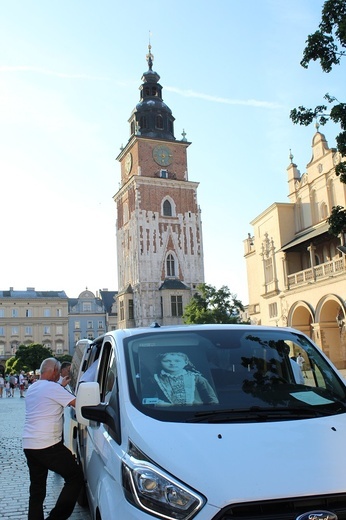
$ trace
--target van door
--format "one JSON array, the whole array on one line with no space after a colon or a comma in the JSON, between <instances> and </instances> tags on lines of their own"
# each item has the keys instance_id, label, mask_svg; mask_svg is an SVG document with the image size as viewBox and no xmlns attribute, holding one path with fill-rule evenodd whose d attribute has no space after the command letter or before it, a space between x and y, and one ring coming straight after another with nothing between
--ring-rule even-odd
<instances>
[{"instance_id":1,"label":"van door","mask_svg":"<svg viewBox=\"0 0 346 520\"><path fill-rule=\"evenodd\" d=\"M120 412L119 407L117 361L117 357L114 339L110 336L105 336L99 357L95 379L100 384L100 402L107 405L107 409L112 418L112 424L91 423L87 426L80 426L80 431L83 436L81 443L81 458L83 459L89 497L92 502L97 501L101 510L110 499L107 495L107 491L115 486L121 486L120 468L122 455L121 448ZM100 514L104 519L110 516Z\"/></svg>"},{"instance_id":2,"label":"van door","mask_svg":"<svg viewBox=\"0 0 346 520\"><path fill-rule=\"evenodd\" d=\"M94 381L98 382L99 372L99 364L101 357L102 346L104 337L100 337L89 345L85 352L84 356L79 369L79 376L76 385L76 394L79 386L84 381L82 380L91 382ZM78 458L84 467L84 461L86 438L87 433L85 425L78 424L77 446Z\"/></svg>"},{"instance_id":3,"label":"van door","mask_svg":"<svg viewBox=\"0 0 346 520\"><path fill-rule=\"evenodd\" d=\"M87 365L89 357L92 351L92 341L85 339L77 342L71 365L70 374L70 381L69 386L73 394L76 394L78 382L81 374ZM78 427L74 407L67 406L64 411L63 438L65 446L76 456L78 451L77 444L77 433Z\"/></svg>"}]
</instances>

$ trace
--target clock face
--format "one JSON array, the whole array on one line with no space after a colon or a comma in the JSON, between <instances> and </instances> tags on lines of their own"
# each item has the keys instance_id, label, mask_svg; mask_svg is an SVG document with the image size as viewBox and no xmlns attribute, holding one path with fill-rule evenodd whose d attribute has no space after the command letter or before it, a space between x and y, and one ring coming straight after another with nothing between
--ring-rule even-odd
<instances>
[{"instance_id":1,"label":"clock face","mask_svg":"<svg viewBox=\"0 0 346 520\"><path fill-rule=\"evenodd\" d=\"M129 174L131 170L132 166L132 155L130 152L126 155L125 162L125 170L127 174Z\"/></svg>"},{"instance_id":2,"label":"clock face","mask_svg":"<svg viewBox=\"0 0 346 520\"><path fill-rule=\"evenodd\" d=\"M153 157L156 163L160 165L161 166L168 166L172 161L173 155L171 151L168 146L164 145L157 145L153 150Z\"/></svg>"}]
</instances>

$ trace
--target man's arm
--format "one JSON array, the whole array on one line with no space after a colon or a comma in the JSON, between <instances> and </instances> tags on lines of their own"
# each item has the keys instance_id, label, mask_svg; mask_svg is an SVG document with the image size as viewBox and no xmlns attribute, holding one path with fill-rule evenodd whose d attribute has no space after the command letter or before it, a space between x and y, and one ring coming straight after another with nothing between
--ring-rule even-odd
<instances>
[{"instance_id":1,"label":"man's arm","mask_svg":"<svg viewBox=\"0 0 346 520\"><path fill-rule=\"evenodd\" d=\"M68 404L67 406L70 406L75 407L76 402L76 398L74 397Z\"/></svg>"}]
</instances>

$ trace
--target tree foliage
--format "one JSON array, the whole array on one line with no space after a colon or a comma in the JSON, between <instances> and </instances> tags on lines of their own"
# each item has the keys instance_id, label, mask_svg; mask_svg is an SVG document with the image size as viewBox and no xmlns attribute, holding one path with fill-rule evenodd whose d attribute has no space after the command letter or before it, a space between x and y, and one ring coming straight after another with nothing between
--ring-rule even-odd
<instances>
[{"instance_id":1,"label":"tree foliage","mask_svg":"<svg viewBox=\"0 0 346 520\"><path fill-rule=\"evenodd\" d=\"M237 299L236 295L232 294L227 286L223 286L218 290L213 286L206 284L201 284L197 287L197 291L185 308L183 319L185 324L219 324L240 323L240 311L245 311L241 301Z\"/></svg>"},{"instance_id":2,"label":"tree foliage","mask_svg":"<svg viewBox=\"0 0 346 520\"><path fill-rule=\"evenodd\" d=\"M346 4L345 0L327 0L322 7L321 22L317 31L309 36L306 41L307 45L304 50L303 57L300 63L305 68L307 68L311 60L315 61L319 60L323 71L329 73L334 65L338 65L342 56L345 56L346 52L343 50L346 46ZM337 44L338 42L341 49Z\"/></svg>"},{"instance_id":3,"label":"tree foliage","mask_svg":"<svg viewBox=\"0 0 346 520\"><path fill-rule=\"evenodd\" d=\"M15 356L13 356L6 360L5 365L5 373L8 374L12 374L16 373L16 365L15 367L16 360Z\"/></svg>"},{"instance_id":4,"label":"tree foliage","mask_svg":"<svg viewBox=\"0 0 346 520\"><path fill-rule=\"evenodd\" d=\"M329 73L335 65L339 65L342 57L346 55L346 0L326 0L322 9L321 22L317 31L308 36L301 63L304 68L308 68L310 61L319 61L323 71ZM320 104L313 109L300 106L292 110L290 116L293 122L306 126L317 120L320 125L324 125L330 120L339 125L340 131L336 137L337 149L342 157L346 157L346 103L341 102L328 93L323 97L330 105ZM336 236L346 229L346 213L340 212L340 206L338 211L333 211L328 219L330 233ZM346 162L340 162L335 167L335 171L341 182L346 183Z\"/></svg>"},{"instance_id":5,"label":"tree foliage","mask_svg":"<svg viewBox=\"0 0 346 520\"><path fill-rule=\"evenodd\" d=\"M34 343L29 345L20 345L15 355L15 359L16 359L14 368L18 371L21 370L30 371L34 371L39 368L43 360L49 357L52 357L52 350L46 347L41 344Z\"/></svg>"},{"instance_id":6,"label":"tree foliage","mask_svg":"<svg viewBox=\"0 0 346 520\"><path fill-rule=\"evenodd\" d=\"M338 205L339 206L334 206L332 209L331 214L327 220L328 223L330 227L329 228L329 232L337 237L344 228L346 220L346 211L343 207Z\"/></svg>"},{"instance_id":7,"label":"tree foliage","mask_svg":"<svg viewBox=\"0 0 346 520\"><path fill-rule=\"evenodd\" d=\"M61 363L66 362L71 362L72 360L72 356L68 354L65 354L61 356L55 356L57 360Z\"/></svg>"}]
</instances>

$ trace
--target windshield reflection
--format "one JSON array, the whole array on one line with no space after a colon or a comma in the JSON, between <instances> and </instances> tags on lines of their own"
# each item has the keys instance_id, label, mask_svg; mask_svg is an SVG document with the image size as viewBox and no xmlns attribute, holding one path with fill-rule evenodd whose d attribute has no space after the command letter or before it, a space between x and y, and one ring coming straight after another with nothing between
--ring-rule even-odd
<instances>
[{"instance_id":1,"label":"windshield reflection","mask_svg":"<svg viewBox=\"0 0 346 520\"><path fill-rule=\"evenodd\" d=\"M267 331L246 327L239 329L212 329L160 332L138 335L127 340L127 360L131 399L134 405L144 413L165 420L187 420L186 415L204 411L240 410L244 411L256 408L274 409L320 408L325 413L327 408L332 413L344 411L346 402L344 385L315 347L304 336L280 329Z\"/></svg>"}]
</instances>

